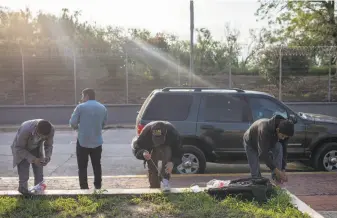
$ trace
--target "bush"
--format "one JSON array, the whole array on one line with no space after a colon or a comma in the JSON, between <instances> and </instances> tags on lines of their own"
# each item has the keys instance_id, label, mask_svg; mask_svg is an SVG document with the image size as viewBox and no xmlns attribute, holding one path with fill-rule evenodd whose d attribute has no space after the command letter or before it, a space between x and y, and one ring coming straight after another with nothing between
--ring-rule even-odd
<instances>
[{"instance_id":1,"label":"bush","mask_svg":"<svg viewBox=\"0 0 337 218\"><path fill-rule=\"evenodd\" d=\"M310 67L309 71L309 75L328 75L329 73L329 66L312 66L314 67ZM331 73L332 75L336 73L336 66L331 66Z\"/></svg>"}]
</instances>

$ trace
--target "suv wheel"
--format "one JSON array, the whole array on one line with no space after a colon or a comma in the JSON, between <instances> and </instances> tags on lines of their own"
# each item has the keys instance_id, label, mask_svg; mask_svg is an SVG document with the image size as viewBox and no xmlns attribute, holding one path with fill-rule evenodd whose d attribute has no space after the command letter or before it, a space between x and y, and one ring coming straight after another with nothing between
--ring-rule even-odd
<instances>
[{"instance_id":1,"label":"suv wheel","mask_svg":"<svg viewBox=\"0 0 337 218\"><path fill-rule=\"evenodd\" d=\"M206 164L206 159L204 153L198 148L194 146L190 145L184 145L183 148L183 153L182 162L180 165L176 166L174 172L178 174L202 174L205 172Z\"/></svg>"},{"instance_id":2,"label":"suv wheel","mask_svg":"<svg viewBox=\"0 0 337 218\"><path fill-rule=\"evenodd\" d=\"M323 171L327 171L331 172L333 171L337 171L337 143L327 143L320 146L322 147L318 149L314 159L314 167L316 170Z\"/></svg>"}]
</instances>

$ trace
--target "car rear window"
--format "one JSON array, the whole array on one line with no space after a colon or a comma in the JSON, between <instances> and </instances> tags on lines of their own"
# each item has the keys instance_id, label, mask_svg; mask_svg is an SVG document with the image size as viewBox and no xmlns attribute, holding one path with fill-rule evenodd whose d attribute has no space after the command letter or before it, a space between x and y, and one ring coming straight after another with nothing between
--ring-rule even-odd
<instances>
[{"instance_id":1,"label":"car rear window","mask_svg":"<svg viewBox=\"0 0 337 218\"><path fill-rule=\"evenodd\" d=\"M146 108L146 107L152 96L155 92L156 91L152 91L148 97L146 99L142 105L139 111L139 116L142 116L143 115L144 111Z\"/></svg>"},{"instance_id":2,"label":"car rear window","mask_svg":"<svg viewBox=\"0 0 337 218\"><path fill-rule=\"evenodd\" d=\"M158 120L179 121L183 121L187 119L190 109L193 102L193 96L189 95L175 94L163 94L159 93L156 95L154 95L144 113L143 119L148 120Z\"/></svg>"}]
</instances>

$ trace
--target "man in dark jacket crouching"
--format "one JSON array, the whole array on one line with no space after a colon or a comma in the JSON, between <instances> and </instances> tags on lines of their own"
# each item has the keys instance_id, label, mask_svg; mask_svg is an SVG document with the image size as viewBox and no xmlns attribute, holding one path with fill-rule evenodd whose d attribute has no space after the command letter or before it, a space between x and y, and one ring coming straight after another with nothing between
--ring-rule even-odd
<instances>
[{"instance_id":1,"label":"man in dark jacket crouching","mask_svg":"<svg viewBox=\"0 0 337 218\"><path fill-rule=\"evenodd\" d=\"M287 182L287 177L285 173L287 161L287 145L288 139L294 135L294 126L293 122L279 115L276 115L269 119L260 119L254 122L250 127L245 133L243 137L243 141L252 177L255 178L261 177L259 159L260 158L264 161L267 166L272 172L272 177L276 182L280 183Z\"/></svg>"},{"instance_id":2,"label":"man in dark jacket crouching","mask_svg":"<svg viewBox=\"0 0 337 218\"><path fill-rule=\"evenodd\" d=\"M132 149L133 153L137 159L142 160L147 163L150 188L161 188L165 191L169 191L170 189L169 181L171 176L174 163L180 165L183 154L180 135L173 125L171 123L164 121L154 121L147 124L141 132L139 136L135 138L132 142ZM162 166L159 173L158 170L158 162L160 159L162 162Z\"/></svg>"}]
</instances>

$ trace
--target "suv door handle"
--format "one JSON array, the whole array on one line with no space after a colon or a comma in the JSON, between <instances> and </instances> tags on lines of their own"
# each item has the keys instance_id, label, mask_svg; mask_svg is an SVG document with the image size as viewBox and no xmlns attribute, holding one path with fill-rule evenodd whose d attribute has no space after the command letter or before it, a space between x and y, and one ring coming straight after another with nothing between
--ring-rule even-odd
<instances>
[{"instance_id":1,"label":"suv door handle","mask_svg":"<svg viewBox=\"0 0 337 218\"><path fill-rule=\"evenodd\" d=\"M211 125L203 125L202 124L201 129L213 129L215 128Z\"/></svg>"}]
</instances>

